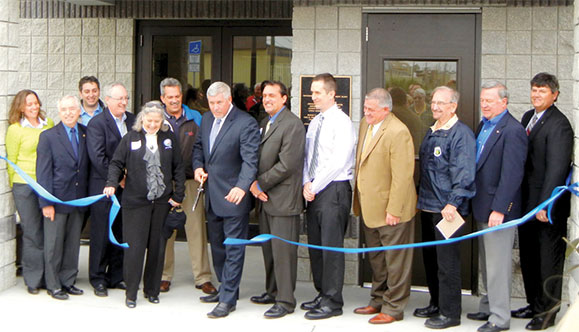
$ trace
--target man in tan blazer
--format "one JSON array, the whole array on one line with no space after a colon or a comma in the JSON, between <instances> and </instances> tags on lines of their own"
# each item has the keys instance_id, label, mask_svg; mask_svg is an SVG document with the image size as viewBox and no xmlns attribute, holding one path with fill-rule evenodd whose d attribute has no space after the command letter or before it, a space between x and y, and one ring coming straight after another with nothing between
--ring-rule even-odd
<instances>
[{"instance_id":1,"label":"man in tan blazer","mask_svg":"<svg viewBox=\"0 0 579 332\"><path fill-rule=\"evenodd\" d=\"M407 127L391 112L392 102L390 94L384 89L378 88L372 90L365 96L364 117L361 122L356 157L356 176L354 196L354 214L362 216L365 239L367 247L375 247L411 243L414 238L414 226L411 222L416 212L416 191L413 179L414 167L414 149L411 135ZM373 324L384 324L403 319L403 314L410 295L412 258L413 253L411 249L372 252L368 254L373 273L372 280L371 300L368 306L355 309L356 314L378 314L368 321Z\"/></svg>"}]
</instances>

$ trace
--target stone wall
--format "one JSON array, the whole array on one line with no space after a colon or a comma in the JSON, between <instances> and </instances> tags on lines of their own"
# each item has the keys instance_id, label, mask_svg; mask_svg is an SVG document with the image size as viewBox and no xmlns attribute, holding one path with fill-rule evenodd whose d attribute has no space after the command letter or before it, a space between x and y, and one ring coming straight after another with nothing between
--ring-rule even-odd
<instances>
[{"instance_id":1,"label":"stone wall","mask_svg":"<svg viewBox=\"0 0 579 332\"><path fill-rule=\"evenodd\" d=\"M8 125L8 114L10 102L15 92L14 86L17 79L18 67L18 11L19 0L0 0L0 122L0 154L5 157L5 136ZM16 252L14 204L8 180L5 161L0 161L0 292L16 284L16 273L15 268Z\"/></svg>"},{"instance_id":2,"label":"stone wall","mask_svg":"<svg viewBox=\"0 0 579 332\"><path fill-rule=\"evenodd\" d=\"M576 34L574 40L574 61L575 65L573 69L573 81L574 93L573 104L574 108L573 110L576 115L579 110L579 6L577 2L574 9L573 22L573 27ZM579 198L572 195L571 215L568 224L568 239L579 239ZM579 269L575 269L571 274L568 281L568 288L564 288L564 292L568 290L568 296L571 301L579 299ZM577 128L575 133L574 150L574 170L573 182L579 181L579 167L576 166L579 164L579 140L577 139ZM574 252L568 261L567 267L574 265L579 265L579 255ZM574 129L579 127L579 116L575 116L574 121Z\"/></svg>"},{"instance_id":3,"label":"stone wall","mask_svg":"<svg viewBox=\"0 0 579 332\"><path fill-rule=\"evenodd\" d=\"M31 89L37 92L49 117L58 122L58 116L56 111L58 99L67 94L78 95L78 82L81 77L87 75L95 75L103 86L114 81L119 81L127 86L132 97L134 76L134 19L99 19L95 18L83 19L21 19L19 40L20 54L18 87Z\"/></svg>"}]
</instances>

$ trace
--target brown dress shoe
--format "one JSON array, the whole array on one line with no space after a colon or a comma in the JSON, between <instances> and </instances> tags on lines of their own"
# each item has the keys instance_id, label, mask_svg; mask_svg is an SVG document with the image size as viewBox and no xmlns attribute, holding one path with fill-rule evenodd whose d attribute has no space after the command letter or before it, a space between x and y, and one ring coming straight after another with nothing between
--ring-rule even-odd
<instances>
[{"instance_id":1,"label":"brown dress shoe","mask_svg":"<svg viewBox=\"0 0 579 332\"><path fill-rule=\"evenodd\" d=\"M168 292L170 289L171 283L172 282L163 280L160 285L160 292Z\"/></svg>"},{"instance_id":2,"label":"brown dress shoe","mask_svg":"<svg viewBox=\"0 0 579 332\"><path fill-rule=\"evenodd\" d=\"M397 320L393 317L387 314L383 313L379 313L379 314L375 316L369 320L369 323L374 324L386 324L391 323Z\"/></svg>"},{"instance_id":3,"label":"brown dress shoe","mask_svg":"<svg viewBox=\"0 0 579 332\"><path fill-rule=\"evenodd\" d=\"M206 294L216 294L217 292L216 288L213 285L209 280L208 282L206 282L201 285L196 285L195 287L196 289L200 289Z\"/></svg>"},{"instance_id":4,"label":"brown dress shoe","mask_svg":"<svg viewBox=\"0 0 579 332\"><path fill-rule=\"evenodd\" d=\"M380 309L378 308L373 307L369 305L364 307L359 307L354 310L354 313L364 315L376 314L376 313L380 312Z\"/></svg>"}]
</instances>

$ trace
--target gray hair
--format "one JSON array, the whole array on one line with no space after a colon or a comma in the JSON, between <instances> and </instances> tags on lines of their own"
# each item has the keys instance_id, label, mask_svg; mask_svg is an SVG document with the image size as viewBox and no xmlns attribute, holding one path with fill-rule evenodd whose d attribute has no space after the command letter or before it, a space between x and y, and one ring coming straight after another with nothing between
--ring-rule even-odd
<instances>
[{"instance_id":1,"label":"gray hair","mask_svg":"<svg viewBox=\"0 0 579 332\"><path fill-rule=\"evenodd\" d=\"M141 110L137 115L135 122L132 129L138 132L142 131L143 125L143 118L147 115L153 113L159 114L165 120L165 113L163 105L160 101L151 101L146 103L141 109ZM169 127L164 120L160 129L162 131L168 131Z\"/></svg>"},{"instance_id":2,"label":"gray hair","mask_svg":"<svg viewBox=\"0 0 579 332\"><path fill-rule=\"evenodd\" d=\"M424 97L426 97L426 93L424 89L420 88L416 89L413 93L413 97L417 96L415 95L420 95Z\"/></svg>"},{"instance_id":3,"label":"gray hair","mask_svg":"<svg viewBox=\"0 0 579 332\"><path fill-rule=\"evenodd\" d=\"M182 92L182 86L180 82L176 79L171 77L166 77L168 78L163 79L160 84L160 90L161 96L164 96L165 95L164 90L164 88L168 86L171 87L178 87L180 92Z\"/></svg>"},{"instance_id":4,"label":"gray hair","mask_svg":"<svg viewBox=\"0 0 579 332\"><path fill-rule=\"evenodd\" d=\"M382 108L386 107L390 110L392 110L393 102L392 103L392 98L389 92L386 90L382 88L374 88L364 96L366 100L370 99L379 101L378 102L378 106L382 107Z\"/></svg>"},{"instance_id":5,"label":"gray hair","mask_svg":"<svg viewBox=\"0 0 579 332\"><path fill-rule=\"evenodd\" d=\"M482 84L481 89L490 89L497 88L498 90L498 94L501 99L507 98L507 101L509 97L509 93L507 87L502 83L498 81L494 80L490 81L489 81Z\"/></svg>"},{"instance_id":6,"label":"gray hair","mask_svg":"<svg viewBox=\"0 0 579 332\"><path fill-rule=\"evenodd\" d=\"M125 85L119 82L113 82L113 83L105 85L103 89L103 95L105 98L108 97L112 97L112 89L119 86L123 87L127 92L129 92L128 91L125 86Z\"/></svg>"},{"instance_id":7,"label":"gray hair","mask_svg":"<svg viewBox=\"0 0 579 332\"><path fill-rule=\"evenodd\" d=\"M66 100L73 100L76 106L80 109L80 101L78 97L74 95L65 95L65 96L59 99L57 105L59 111L60 111L62 103Z\"/></svg>"},{"instance_id":8,"label":"gray hair","mask_svg":"<svg viewBox=\"0 0 579 332\"><path fill-rule=\"evenodd\" d=\"M231 89L226 83L218 81L211 84L208 89L206 95L209 96L213 97L218 95L219 94L223 94L223 98L227 98L231 97Z\"/></svg>"},{"instance_id":9,"label":"gray hair","mask_svg":"<svg viewBox=\"0 0 579 332\"><path fill-rule=\"evenodd\" d=\"M436 87L432 92L432 96L434 96L439 90L443 90L451 92L451 97L450 102L453 103L458 103L460 96L459 92L447 86L438 86L440 87Z\"/></svg>"}]
</instances>

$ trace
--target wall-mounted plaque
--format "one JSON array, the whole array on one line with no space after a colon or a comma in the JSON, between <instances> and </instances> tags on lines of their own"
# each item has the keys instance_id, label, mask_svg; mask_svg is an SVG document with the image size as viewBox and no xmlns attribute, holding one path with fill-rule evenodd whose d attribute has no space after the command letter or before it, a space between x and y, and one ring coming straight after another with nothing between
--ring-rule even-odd
<instances>
[{"instance_id":1,"label":"wall-mounted plaque","mask_svg":"<svg viewBox=\"0 0 579 332\"><path fill-rule=\"evenodd\" d=\"M307 127L311 121L319 112L314 105L311 96L311 84L315 75L300 75L300 117L305 126ZM335 100L339 108L351 118L351 98L352 76L334 76L337 83L337 90Z\"/></svg>"}]
</instances>

